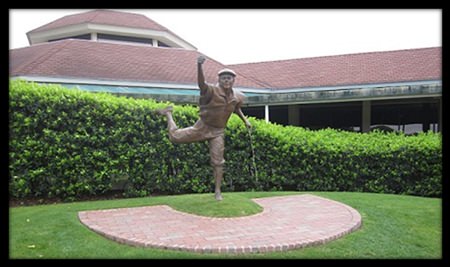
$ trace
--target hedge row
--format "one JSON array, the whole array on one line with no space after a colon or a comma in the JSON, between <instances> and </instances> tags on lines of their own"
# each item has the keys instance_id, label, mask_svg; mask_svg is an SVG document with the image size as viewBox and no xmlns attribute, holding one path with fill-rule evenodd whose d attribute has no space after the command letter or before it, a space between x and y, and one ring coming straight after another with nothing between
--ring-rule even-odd
<instances>
[{"instance_id":1,"label":"hedge row","mask_svg":"<svg viewBox=\"0 0 450 267\"><path fill-rule=\"evenodd\" d=\"M167 137L166 119L153 113L155 109L164 107L168 104L148 100L119 97L104 93L90 93L54 85L42 85L18 80L10 81L9 132L9 147L10 195L17 198L30 197L56 197L67 200L75 200L85 196L99 195L109 191L117 184L124 184L124 196L145 196L155 193L169 193L212 192L214 180L209 162L208 147L206 142L187 144L172 144ZM414 136L374 132L369 134L352 133L330 129L313 131L297 127L285 127L250 118L254 128L251 135L237 116L233 115L227 127L225 155L226 161L223 191L270 190L359 191L418 195L423 196L441 196L442 154L440 134L424 133ZM190 106L174 106L174 118L180 128L190 126L198 119L198 109ZM251 142L255 152L253 157Z\"/></svg>"}]
</instances>

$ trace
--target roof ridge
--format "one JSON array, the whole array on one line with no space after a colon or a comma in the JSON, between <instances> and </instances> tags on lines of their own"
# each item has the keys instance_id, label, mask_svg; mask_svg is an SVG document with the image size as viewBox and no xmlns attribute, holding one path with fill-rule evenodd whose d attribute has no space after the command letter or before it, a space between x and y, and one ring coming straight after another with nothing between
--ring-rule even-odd
<instances>
[{"instance_id":1,"label":"roof ridge","mask_svg":"<svg viewBox=\"0 0 450 267\"><path fill-rule=\"evenodd\" d=\"M66 46L68 45L68 42L59 42L61 43L57 43L52 49L52 47L49 49L54 50L54 52L45 54L45 53L40 56L39 56L34 59L33 59L27 64L18 70L24 71L28 69L27 68L30 70L34 69L34 64L32 63L39 62L37 63L42 64L44 63L54 55L58 53L60 51ZM60 40L63 41L65 40ZM49 44L51 43L46 43Z\"/></svg>"},{"instance_id":2,"label":"roof ridge","mask_svg":"<svg viewBox=\"0 0 450 267\"><path fill-rule=\"evenodd\" d=\"M91 10L93 11L86 12L84 13L89 13L90 12L94 13L94 16L87 21L90 22L91 22L100 14L96 11L102 11L100 10Z\"/></svg>"}]
</instances>

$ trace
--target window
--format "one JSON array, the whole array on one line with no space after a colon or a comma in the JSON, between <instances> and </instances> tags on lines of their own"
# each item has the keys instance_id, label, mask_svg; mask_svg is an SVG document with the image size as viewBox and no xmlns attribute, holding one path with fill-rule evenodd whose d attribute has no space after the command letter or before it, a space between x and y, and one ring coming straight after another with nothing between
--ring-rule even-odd
<instances>
[{"instance_id":1,"label":"window","mask_svg":"<svg viewBox=\"0 0 450 267\"><path fill-rule=\"evenodd\" d=\"M91 39L91 35L90 33L88 34L79 35L66 37L61 38L48 40L48 42L59 41L59 40L70 39L80 39L89 40Z\"/></svg>"},{"instance_id":2,"label":"window","mask_svg":"<svg viewBox=\"0 0 450 267\"><path fill-rule=\"evenodd\" d=\"M99 41L104 40L109 40L121 42L136 43L140 43L152 45L152 39L150 38L133 37L129 36L123 36L107 34L98 33L97 36L97 38Z\"/></svg>"},{"instance_id":3,"label":"window","mask_svg":"<svg viewBox=\"0 0 450 267\"><path fill-rule=\"evenodd\" d=\"M158 40L157 43L158 41L158 47L171 47L165 43Z\"/></svg>"}]
</instances>

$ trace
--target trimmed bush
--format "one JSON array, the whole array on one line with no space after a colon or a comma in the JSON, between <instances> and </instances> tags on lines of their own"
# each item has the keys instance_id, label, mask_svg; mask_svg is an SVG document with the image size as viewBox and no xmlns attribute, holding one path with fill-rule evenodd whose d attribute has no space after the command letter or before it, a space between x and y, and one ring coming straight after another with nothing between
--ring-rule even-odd
<instances>
[{"instance_id":1,"label":"trimmed bush","mask_svg":"<svg viewBox=\"0 0 450 267\"><path fill-rule=\"evenodd\" d=\"M167 137L166 119L155 114L153 110L164 107L169 103L159 103L149 100L120 97L105 93L90 93L54 85L42 85L18 80L10 81L9 99L9 149L10 193L12 197L55 197L67 200L102 194L113 189L113 184L124 183L124 196L146 196L153 193L166 193L171 194L213 191L214 181L210 165L207 142L187 144L172 144ZM298 127L285 127L250 118L253 128L251 136L237 116L232 115L226 130L225 166L224 191L271 190L358 191L419 195L424 196L441 196L442 156L441 135L434 133L422 133L416 136L406 136L402 134L376 132L365 134L347 132L330 129L312 131ZM179 128L193 125L198 118L198 108L190 106L174 106L174 118ZM255 158L253 158L249 139L253 139Z\"/></svg>"}]
</instances>

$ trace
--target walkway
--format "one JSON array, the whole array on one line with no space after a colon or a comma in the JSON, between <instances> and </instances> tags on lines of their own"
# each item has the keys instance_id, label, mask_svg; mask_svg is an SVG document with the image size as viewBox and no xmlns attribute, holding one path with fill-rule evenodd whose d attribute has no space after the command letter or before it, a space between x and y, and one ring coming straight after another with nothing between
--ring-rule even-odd
<instances>
[{"instance_id":1,"label":"walkway","mask_svg":"<svg viewBox=\"0 0 450 267\"><path fill-rule=\"evenodd\" d=\"M361 224L361 216L356 210L342 203L316 196L306 194L300 195L260 198L252 200L264 208L263 212L251 216L228 218L216 218L200 216L177 211L165 205L78 212L81 222L94 231L106 237L121 243L138 246L180 250L207 253L239 253L281 251L325 243L338 238L359 228Z\"/></svg>"}]
</instances>

